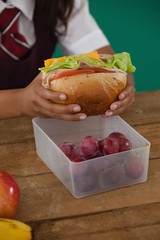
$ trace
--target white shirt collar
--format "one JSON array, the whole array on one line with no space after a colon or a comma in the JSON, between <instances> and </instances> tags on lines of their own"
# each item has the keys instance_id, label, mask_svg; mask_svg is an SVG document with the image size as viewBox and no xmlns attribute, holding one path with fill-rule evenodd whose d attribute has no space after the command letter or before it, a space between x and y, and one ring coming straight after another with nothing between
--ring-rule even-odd
<instances>
[{"instance_id":1,"label":"white shirt collar","mask_svg":"<svg viewBox=\"0 0 160 240\"><path fill-rule=\"evenodd\" d=\"M26 17L30 20L34 19L33 18L34 11L35 5L35 0L7 0L7 2L6 3L1 1L1 0L0 1L0 12L2 12L6 6L6 5L10 4L16 7L21 10Z\"/></svg>"}]
</instances>

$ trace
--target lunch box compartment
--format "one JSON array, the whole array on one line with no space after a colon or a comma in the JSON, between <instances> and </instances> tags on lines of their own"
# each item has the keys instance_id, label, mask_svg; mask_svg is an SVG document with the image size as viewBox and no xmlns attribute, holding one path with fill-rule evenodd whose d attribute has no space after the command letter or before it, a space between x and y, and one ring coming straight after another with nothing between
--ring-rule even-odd
<instances>
[{"instance_id":1,"label":"lunch box compartment","mask_svg":"<svg viewBox=\"0 0 160 240\"><path fill-rule=\"evenodd\" d=\"M34 131L37 154L40 158L64 185L75 198L80 198L116 189L125 187L144 182L147 180L150 149L150 142L141 135L119 116L113 116L105 119L100 116L95 116L93 117L89 117L83 121L67 121L36 117L32 120ZM77 163L70 161L68 157L62 152L58 146L60 143L67 142L78 144L83 137L90 135L95 137L98 139L102 139L113 132L121 132L129 139L132 144L132 149L128 151L108 155L92 159Z\"/></svg>"}]
</instances>

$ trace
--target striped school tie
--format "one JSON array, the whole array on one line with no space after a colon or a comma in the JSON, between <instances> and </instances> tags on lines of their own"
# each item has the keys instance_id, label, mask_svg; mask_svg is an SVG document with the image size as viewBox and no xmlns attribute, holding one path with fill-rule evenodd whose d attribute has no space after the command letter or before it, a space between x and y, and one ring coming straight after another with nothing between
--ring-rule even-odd
<instances>
[{"instance_id":1,"label":"striped school tie","mask_svg":"<svg viewBox=\"0 0 160 240\"><path fill-rule=\"evenodd\" d=\"M17 8L10 6L9 6L3 10L0 14L0 58L11 58L18 61L18 60L22 59L26 55L29 50L29 46L24 36L18 32L18 23L19 17L21 13Z\"/></svg>"}]
</instances>

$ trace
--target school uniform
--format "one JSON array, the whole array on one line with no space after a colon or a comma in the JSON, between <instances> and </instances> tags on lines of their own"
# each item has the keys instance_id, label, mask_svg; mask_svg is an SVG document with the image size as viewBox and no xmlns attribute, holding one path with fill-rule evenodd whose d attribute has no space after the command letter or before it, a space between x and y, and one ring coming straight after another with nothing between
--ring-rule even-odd
<instances>
[{"instance_id":1,"label":"school uniform","mask_svg":"<svg viewBox=\"0 0 160 240\"><path fill-rule=\"evenodd\" d=\"M0 89L13 89L26 87L36 76L39 73L38 68L43 66L44 62L44 59L50 58L54 52L56 46L59 44L61 48L64 55L78 54L84 52L88 52L110 44L108 40L99 27L94 19L89 12L88 1L84 0L76 0L71 16L69 18L68 23L67 32L65 36L52 33L48 26L43 22L41 18L38 14L35 8L35 0L9 0L5 3L0 0L0 15L7 6L14 6L20 10L21 14L19 18L18 28L20 33L25 36L29 49L27 53L19 60L16 60L12 58L0 58ZM58 23L56 28L60 33L64 30L60 23ZM0 52L1 50L1 43L0 41Z\"/></svg>"}]
</instances>

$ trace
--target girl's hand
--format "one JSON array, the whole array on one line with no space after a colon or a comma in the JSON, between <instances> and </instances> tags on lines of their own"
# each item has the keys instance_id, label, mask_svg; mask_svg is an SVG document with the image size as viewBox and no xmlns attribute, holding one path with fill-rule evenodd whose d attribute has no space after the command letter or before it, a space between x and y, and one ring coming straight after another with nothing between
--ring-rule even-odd
<instances>
[{"instance_id":1,"label":"girl's hand","mask_svg":"<svg viewBox=\"0 0 160 240\"><path fill-rule=\"evenodd\" d=\"M125 112L131 107L135 100L135 89L133 85L128 84L125 90L120 93L118 97L118 100L113 103L110 105L110 109L106 111L104 115L102 116L104 117L108 117L114 115L119 115Z\"/></svg>"},{"instance_id":2,"label":"girl's hand","mask_svg":"<svg viewBox=\"0 0 160 240\"><path fill-rule=\"evenodd\" d=\"M57 119L68 120L82 120L86 118L86 114L80 113L80 106L76 104L67 105L59 104L54 103L54 101L58 99L64 100L68 97L63 93L55 92L46 89L42 86L41 81L41 72L32 82L32 83L22 90L22 95L21 100L22 98L23 113L24 115L35 116L48 117Z\"/></svg>"}]
</instances>

